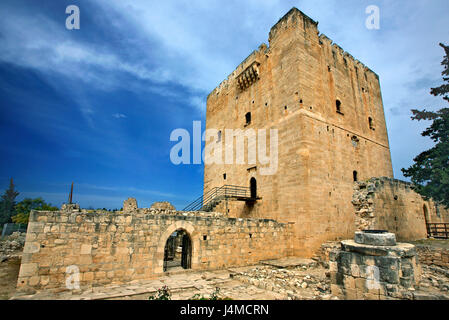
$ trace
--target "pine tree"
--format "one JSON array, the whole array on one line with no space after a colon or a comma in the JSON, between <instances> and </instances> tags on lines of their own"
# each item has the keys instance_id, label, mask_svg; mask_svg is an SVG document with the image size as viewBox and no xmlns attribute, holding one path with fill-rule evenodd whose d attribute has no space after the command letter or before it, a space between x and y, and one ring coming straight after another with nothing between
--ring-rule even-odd
<instances>
[{"instance_id":1,"label":"pine tree","mask_svg":"<svg viewBox=\"0 0 449 320\"><path fill-rule=\"evenodd\" d=\"M449 208L449 108L442 108L435 112L424 110L420 111L415 109L411 110L413 114L412 119L417 121L426 120L431 120L432 124L421 135L429 137L436 143L434 147L418 155L414 160L415 163L407 169L402 169L404 176L409 177L416 186L416 191L427 199L431 198L438 203L443 205ZM441 97L449 103L449 46L440 43L445 52L445 56L442 62L444 69L442 73L444 82L441 86L431 89L431 94L435 96L443 96Z\"/></svg>"},{"instance_id":2,"label":"pine tree","mask_svg":"<svg viewBox=\"0 0 449 320\"><path fill-rule=\"evenodd\" d=\"M20 194L15 189L14 183L12 178L11 178L9 187L2 196L1 198L0 207L0 225L2 225L11 221L11 217L15 214L15 207L16 203L15 201L16 197Z\"/></svg>"}]
</instances>

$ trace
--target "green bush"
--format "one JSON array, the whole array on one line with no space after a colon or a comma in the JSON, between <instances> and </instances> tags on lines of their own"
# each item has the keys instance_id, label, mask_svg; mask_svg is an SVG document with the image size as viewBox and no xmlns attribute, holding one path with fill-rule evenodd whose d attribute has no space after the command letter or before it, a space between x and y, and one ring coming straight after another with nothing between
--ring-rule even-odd
<instances>
[{"instance_id":1,"label":"green bush","mask_svg":"<svg viewBox=\"0 0 449 320\"><path fill-rule=\"evenodd\" d=\"M160 289L158 289L157 293L154 295L149 297L149 300L171 300L171 293L168 287L166 286L165 286Z\"/></svg>"}]
</instances>

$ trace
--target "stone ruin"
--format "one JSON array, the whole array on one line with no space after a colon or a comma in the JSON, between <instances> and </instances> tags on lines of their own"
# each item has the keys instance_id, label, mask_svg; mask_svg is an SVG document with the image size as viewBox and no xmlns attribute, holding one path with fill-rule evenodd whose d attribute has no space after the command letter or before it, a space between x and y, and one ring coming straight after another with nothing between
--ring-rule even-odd
<instances>
[{"instance_id":1,"label":"stone ruin","mask_svg":"<svg viewBox=\"0 0 449 320\"><path fill-rule=\"evenodd\" d=\"M137 200L134 198L128 198L128 199L124 201L123 208L123 212L129 213L127 212L132 212L138 209Z\"/></svg>"},{"instance_id":2,"label":"stone ruin","mask_svg":"<svg viewBox=\"0 0 449 320\"><path fill-rule=\"evenodd\" d=\"M165 201L166 202L156 202L151 205L150 209L165 210L176 210L175 206L173 205L169 202Z\"/></svg>"},{"instance_id":3,"label":"stone ruin","mask_svg":"<svg viewBox=\"0 0 449 320\"><path fill-rule=\"evenodd\" d=\"M411 299L414 288L419 283L420 271L417 260L417 252L414 245L406 243L397 243L395 234L384 231L368 230L356 232L354 240L347 240L341 241L341 249L331 252L329 266L330 266L331 286L332 294L340 298L351 300L377 300L400 299Z\"/></svg>"}]
</instances>

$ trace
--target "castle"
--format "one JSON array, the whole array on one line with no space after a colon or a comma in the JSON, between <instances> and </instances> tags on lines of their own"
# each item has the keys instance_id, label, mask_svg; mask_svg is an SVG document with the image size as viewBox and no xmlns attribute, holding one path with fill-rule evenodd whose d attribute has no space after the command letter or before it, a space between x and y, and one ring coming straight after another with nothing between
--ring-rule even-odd
<instances>
[{"instance_id":1,"label":"castle","mask_svg":"<svg viewBox=\"0 0 449 320\"><path fill-rule=\"evenodd\" d=\"M55 289L66 286L67 270L77 270L81 287L86 286L124 283L155 278L165 274L169 265L168 257L175 257L174 242L183 243L180 265L183 269L204 270L256 264L262 260L277 259L290 256L311 257L325 241L352 238L356 230L371 229L385 229L395 233L401 242L424 238L430 234L429 223L449 221L449 212L424 199L414 192L411 184L394 179L379 80L377 75L318 31L317 23L294 7L270 31L269 46L263 44L238 66L228 78L209 94L207 101L206 127L219 133L214 141L206 141L206 148L228 138L223 134L227 129L244 130L277 130L279 144L276 170L269 174L262 173L266 163L236 164L206 163L204 174L204 194L183 211L176 211L170 204L159 203L149 208L138 208L135 198L126 200L122 212L92 212L71 204L64 205L59 212L31 211L17 287L20 292ZM244 145L248 150L254 142L248 141Z\"/></svg>"},{"instance_id":2,"label":"castle","mask_svg":"<svg viewBox=\"0 0 449 320\"><path fill-rule=\"evenodd\" d=\"M357 228L353 200L354 182L365 181L374 177L387 177L395 187L407 189L406 185L393 181L393 173L379 78L374 72L319 32L317 23L294 7L270 29L269 46L263 44L239 65L231 75L209 94L207 101L206 128L217 129L220 134L228 129L257 130L278 129L278 168L275 174L265 175L260 172L264 164L205 164L204 192L225 185L251 187L256 190L257 201L223 201L215 205L215 210L226 213L233 217L246 218L250 217L269 218L282 222L295 222L294 251L296 255L311 256L324 241L352 237ZM410 220L409 224L402 223L398 231L401 240L411 240L426 236L423 206L427 206L429 213L435 213L434 205L423 200L412 191L404 193L401 199L393 200L400 190L389 190L397 193L384 200L376 214L381 216L388 206L400 201L402 205L395 219ZM379 219L379 223L370 227L382 228L391 227L388 219ZM206 148L217 141L206 141ZM235 144L232 137L225 144Z\"/></svg>"}]
</instances>

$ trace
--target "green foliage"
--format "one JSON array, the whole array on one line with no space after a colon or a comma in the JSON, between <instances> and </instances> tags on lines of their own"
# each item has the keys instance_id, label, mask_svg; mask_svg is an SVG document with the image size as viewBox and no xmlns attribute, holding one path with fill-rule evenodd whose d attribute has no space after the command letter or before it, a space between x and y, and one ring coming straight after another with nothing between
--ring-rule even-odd
<instances>
[{"instance_id":1,"label":"green foliage","mask_svg":"<svg viewBox=\"0 0 449 320\"><path fill-rule=\"evenodd\" d=\"M15 209L17 214L11 218L14 223L27 224L31 210L52 211L56 211L59 209L46 202L41 198L31 199L32 198L27 198L16 204Z\"/></svg>"},{"instance_id":2,"label":"green foliage","mask_svg":"<svg viewBox=\"0 0 449 320\"><path fill-rule=\"evenodd\" d=\"M0 202L0 225L2 225L11 221L11 217L15 214L15 206L16 204L15 199L19 194L20 193L15 190L14 182L13 184L13 179L11 178L9 187L2 196Z\"/></svg>"},{"instance_id":3,"label":"green foliage","mask_svg":"<svg viewBox=\"0 0 449 320\"><path fill-rule=\"evenodd\" d=\"M166 286L165 286L160 289L158 289L157 293L154 295L149 297L149 300L171 300L171 293L168 287Z\"/></svg>"},{"instance_id":4,"label":"green foliage","mask_svg":"<svg viewBox=\"0 0 449 320\"><path fill-rule=\"evenodd\" d=\"M407 169L401 169L405 177L410 177L412 182L416 185L416 191L427 199L431 198L438 203L443 205L449 209L449 108L442 108L435 112L424 110L420 111L415 109L411 110L413 114L412 119L417 121L426 120L432 121L432 123L421 135L430 138L435 142L434 147L418 155L414 160L414 164ZM444 49L446 54L442 63L444 67L443 76L444 84L436 88L431 88L431 94L435 96L442 96L444 100L449 101L449 46L439 44Z\"/></svg>"}]
</instances>

